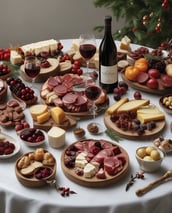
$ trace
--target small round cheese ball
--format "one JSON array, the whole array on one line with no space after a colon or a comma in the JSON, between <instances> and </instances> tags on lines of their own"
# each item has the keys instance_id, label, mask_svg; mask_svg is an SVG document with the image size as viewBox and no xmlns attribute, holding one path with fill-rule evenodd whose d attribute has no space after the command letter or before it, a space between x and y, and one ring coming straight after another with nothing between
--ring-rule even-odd
<instances>
[{"instance_id":1,"label":"small round cheese ball","mask_svg":"<svg viewBox=\"0 0 172 213\"><path fill-rule=\"evenodd\" d=\"M141 148L137 150L137 154L140 158L144 158L146 155L146 149L145 148Z\"/></svg>"},{"instance_id":2,"label":"small round cheese ball","mask_svg":"<svg viewBox=\"0 0 172 213\"><path fill-rule=\"evenodd\" d=\"M152 161L154 160L150 157L152 156L148 156L148 155L143 158L145 161Z\"/></svg>"},{"instance_id":3,"label":"small round cheese ball","mask_svg":"<svg viewBox=\"0 0 172 213\"><path fill-rule=\"evenodd\" d=\"M152 146L148 146L146 149L147 156L148 154L149 156L154 149L155 151L155 147Z\"/></svg>"},{"instance_id":4,"label":"small round cheese ball","mask_svg":"<svg viewBox=\"0 0 172 213\"><path fill-rule=\"evenodd\" d=\"M160 154L158 150L152 150L150 154L151 158L156 161L160 159L161 158Z\"/></svg>"}]
</instances>

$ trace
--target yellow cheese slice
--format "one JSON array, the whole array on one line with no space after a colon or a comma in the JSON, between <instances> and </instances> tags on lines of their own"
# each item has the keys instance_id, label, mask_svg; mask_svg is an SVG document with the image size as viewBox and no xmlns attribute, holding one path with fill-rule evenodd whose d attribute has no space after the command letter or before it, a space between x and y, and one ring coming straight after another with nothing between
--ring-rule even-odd
<instances>
[{"instance_id":1,"label":"yellow cheese slice","mask_svg":"<svg viewBox=\"0 0 172 213\"><path fill-rule=\"evenodd\" d=\"M37 116L37 122L40 124L45 122L49 120L50 116L50 112L46 111L48 112L45 112Z\"/></svg>"},{"instance_id":2,"label":"yellow cheese slice","mask_svg":"<svg viewBox=\"0 0 172 213\"><path fill-rule=\"evenodd\" d=\"M158 108L159 107L157 107L154 105L147 105L149 106L144 106L140 107L137 111L137 113L152 114L157 114L161 112Z\"/></svg>"},{"instance_id":3,"label":"yellow cheese slice","mask_svg":"<svg viewBox=\"0 0 172 213\"><path fill-rule=\"evenodd\" d=\"M127 112L139 109L140 107L145 105L149 105L150 101L146 99L141 99L139 100L131 100L121 105L117 110L118 113L125 112Z\"/></svg>"},{"instance_id":4,"label":"yellow cheese slice","mask_svg":"<svg viewBox=\"0 0 172 213\"><path fill-rule=\"evenodd\" d=\"M38 116L46 112L48 112L48 106L43 104L39 104L31 106L29 110L30 110L30 113L33 119L33 120L37 121L37 116Z\"/></svg>"},{"instance_id":5,"label":"yellow cheese slice","mask_svg":"<svg viewBox=\"0 0 172 213\"><path fill-rule=\"evenodd\" d=\"M140 120L141 123L146 123L152 121L166 120L165 119L165 115L163 113L159 112L160 113L153 114L139 113L137 113L137 119Z\"/></svg>"},{"instance_id":6,"label":"yellow cheese slice","mask_svg":"<svg viewBox=\"0 0 172 213\"><path fill-rule=\"evenodd\" d=\"M129 101L129 99L127 98L123 98L121 99L117 102L108 108L106 112L109 114L112 114L116 112L119 107L120 107L125 103Z\"/></svg>"}]
</instances>

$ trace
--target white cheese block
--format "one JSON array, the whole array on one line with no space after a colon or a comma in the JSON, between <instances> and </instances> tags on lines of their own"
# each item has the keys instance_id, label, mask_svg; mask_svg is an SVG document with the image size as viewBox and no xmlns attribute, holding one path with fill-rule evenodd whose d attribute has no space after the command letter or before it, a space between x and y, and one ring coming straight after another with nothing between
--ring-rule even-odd
<instances>
[{"instance_id":1,"label":"white cheese block","mask_svg":"<svg viewBox=\"0 0 172 213\"><path fill-rule=\"evenodd\" d=\"M91 177L95 176L96 172L96 168L93 164L89 163L84 167L84 177L87 178L93 178Z\"/></svg>"},{"instance_id":2,"label":"white cheese block","mask_svg":"<svg viewBox=\"0 0 172 213\"><path fill-rule=\"evenodd\" d=\"M65 145L65 141L66 131L64 129L54 126L48 131L48 140L51 147L55 148L59 148Z\"/></svg>"},{"instance_id":3,"label":"white cheese block","mask_svg":"<svg viewBox=\"0 0 172 213\"><path fill-rule=\"evenodd\" d=\"M75 166L80 168L84 168L88 162L86 159L86 153L82 152L79 154L78 154L75 160Z\"/></svg>"},{"instance_id":4,"label":"white cheese block","mask_svg":"<svg viewBox=\"0 0 172 213\"><path fill-rule=\"evenodd\" d=\"M13 65L18 64L20 64L22 62L22 58L20 54L17 54L19 53L15 50L11 50L10 55L10 61Z\"/></svg>"}]
</instances>

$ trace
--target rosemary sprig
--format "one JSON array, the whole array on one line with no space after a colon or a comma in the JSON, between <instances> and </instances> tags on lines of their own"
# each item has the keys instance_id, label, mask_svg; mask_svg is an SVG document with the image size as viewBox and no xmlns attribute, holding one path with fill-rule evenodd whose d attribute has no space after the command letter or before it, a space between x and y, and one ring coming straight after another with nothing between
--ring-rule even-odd
<instances>
[{"instance_id":1,"label":"rosemary sprig","mask_svg":"<svg viewBox=\"0 0 172 213\"><path fill-rule=\"evenodd\" d=\"M120 142L118 141L123 140L113 132L111 130L107 129L106 128L105 132L107 136L108 136L113 140L117 142Z\"/></svg>"},{"instance_id":2,"label":"rosemary sprig","mask_svg":"<svg viewBox=\"0 0 172 213\"><path fill-rule=\"evenodd\" d=\"M131 175L131 177L129 181L126 186L125 190L128 191L131 186L133 185L136 179L142 179L143 181L144 177L144 172L137 172L135 176Z\"/></svg>"}]
</instances>

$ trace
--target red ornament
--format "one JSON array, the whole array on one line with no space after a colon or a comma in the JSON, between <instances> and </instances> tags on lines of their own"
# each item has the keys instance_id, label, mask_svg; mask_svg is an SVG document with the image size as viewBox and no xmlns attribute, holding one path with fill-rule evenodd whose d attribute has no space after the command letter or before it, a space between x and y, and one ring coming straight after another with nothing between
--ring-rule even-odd
<instances>
[{"instance_id":1,"label":"red ornament","mask_svg":"<svg viewBox=\"0 0 172 213\"><path fill-rule=\"evenodd\" d=\"M164 0L162 4L162 8L167 9L168 7L169 0Z\"/></svg>"}]
</instances>

